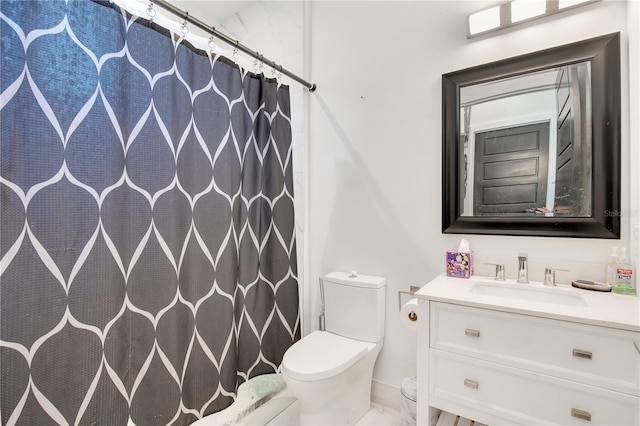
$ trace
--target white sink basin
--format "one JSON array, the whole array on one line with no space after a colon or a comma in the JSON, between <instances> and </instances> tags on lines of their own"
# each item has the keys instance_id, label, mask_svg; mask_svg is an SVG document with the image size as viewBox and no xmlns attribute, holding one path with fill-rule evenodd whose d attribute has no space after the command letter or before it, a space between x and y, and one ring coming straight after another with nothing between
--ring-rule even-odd
<instances>
[{"instance_id":1,"label":"white sink basin","mask_svg":"<svg viewBox=\"0 0 640 426\"><path fill-rule=\"evenodd\" d=\"M470 292L482 295L492 296L504 298L516 299L533 302L537 302L569 306L588 306L582 295L571 290L567 289L560 289L552 287L546 288L535 287L530 284L491 282L481 281L473 284L469 289Z\"/></svg>"}]
</instances>

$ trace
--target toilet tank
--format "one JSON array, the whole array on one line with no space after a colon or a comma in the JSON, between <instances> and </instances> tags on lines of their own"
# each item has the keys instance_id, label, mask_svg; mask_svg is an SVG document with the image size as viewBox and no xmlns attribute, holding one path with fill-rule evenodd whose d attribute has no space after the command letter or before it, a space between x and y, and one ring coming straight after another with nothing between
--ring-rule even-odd
<instances>
[{"instance_id":1,"label":"toilet tank","mask_svg":"<svg viewBox=\"0 0 640 426\"><path fill-rule=\"evenodd\" d=\"M386 285L384 278L353 273L333 272L323 277L325 308L325 323L327 331L346 337L369 342L378 342L384 338Z\"/></svg>"}]
</instances>

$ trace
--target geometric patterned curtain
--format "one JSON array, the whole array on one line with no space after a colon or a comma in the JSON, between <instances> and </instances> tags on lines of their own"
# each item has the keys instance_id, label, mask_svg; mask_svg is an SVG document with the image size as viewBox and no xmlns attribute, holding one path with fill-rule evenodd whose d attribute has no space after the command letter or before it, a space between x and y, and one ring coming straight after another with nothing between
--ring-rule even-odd
<instances>
[{"instance_id":1,"label":"geometric patterned curtain","mask_svg":"<svg viewBox=\"0 0 640 426\"><path fill-rule=\"evenodd\" d=\"M239 384L256 375L277 371L286 349L300 337L294 217L289 87L240 69L233 61L194 48L182 38L150 22L130 15L105 1L0 1L2 46L0 93L1 144L0 313L1 424L185 425L231 404Z\"/></svg>"}]
</instances>

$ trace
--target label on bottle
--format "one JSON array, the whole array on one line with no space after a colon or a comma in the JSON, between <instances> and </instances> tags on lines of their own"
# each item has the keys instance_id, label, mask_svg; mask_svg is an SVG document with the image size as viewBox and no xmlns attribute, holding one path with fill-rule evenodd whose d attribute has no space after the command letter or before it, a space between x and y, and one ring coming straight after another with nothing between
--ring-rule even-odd
<instances>
[{"instance_id":1,"label":"label on bottle","mask_svg":"<svg viewBox=\"0 0 640 426\"><path fill-rule=\"evenodd\" d=\"M616 280L618 283L623 282L628 282L630 285L632 278L633 274L633 270L630 268L618 267L616 270Z\"/></svg>"},{"instance_id":2,"label":"label on bottle","mask_svg":"<svg viewBox=\"0 0 640 426\"><path fill-rule=\"evenodd\" d=\"M612 286L612 292L620 294L635 295L636 291L634 284L633 275L633 267L625 265L621 265L616 267L614 277L615 282Z\"/></svg>"}]
</instances>

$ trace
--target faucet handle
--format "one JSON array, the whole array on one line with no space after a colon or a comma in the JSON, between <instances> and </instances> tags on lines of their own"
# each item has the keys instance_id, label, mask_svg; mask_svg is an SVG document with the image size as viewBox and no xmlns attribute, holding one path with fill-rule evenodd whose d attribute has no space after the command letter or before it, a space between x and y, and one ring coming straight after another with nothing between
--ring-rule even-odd
<instances>
[{"instance_id":1,"label":"faucet handle","mask_svg":"<svg viewBox=\"0 0 640 426\"><path fill-rule=\"evenodd\" d=\"M552 286L556 286L556 272L558 271L566 272L570 271L566 269L554 268L545 268L544 285Z\"/></svg>"},{"instance_id":2,"label":"faucet handle","mask_svg":"<svg viewBox=\"0 0 640 426\"><path fill-rule=\"evenodd\" d=\"M500 281L505 281L505 265L503 264L491 263L487 263L485 264L491 265L495 265L495 275L494 279Z\"/></svg>"}]
</instances>

